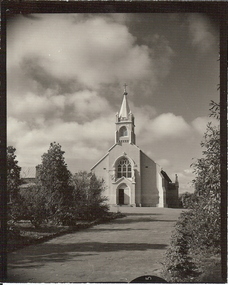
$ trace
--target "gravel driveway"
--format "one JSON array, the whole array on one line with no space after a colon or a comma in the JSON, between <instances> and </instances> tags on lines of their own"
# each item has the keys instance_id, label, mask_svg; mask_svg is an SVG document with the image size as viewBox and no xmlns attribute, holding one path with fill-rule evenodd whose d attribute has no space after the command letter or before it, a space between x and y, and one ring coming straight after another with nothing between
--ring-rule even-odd
<instances>
[{"instance_id":1,"label":"gravel driveway","mask_svg":"<svg viewBox=\"0 0 228 285\"><path fill-rule=\"evenodd\" d=\"M20 250L10 253L8 257L8 278L7 282L113 282L128 282L142 275L154 275L159 276L162 267L161 263L168 245L173 227L182 209L138 208L136 214L128 213L127 217L115 220L109 223L93 226L92 228L61 236L41 244L29 246ZM133 212L135 209L127 209L128 212ZM124 208L120 210L124 213Z\"/></svg>"}]
</instances>

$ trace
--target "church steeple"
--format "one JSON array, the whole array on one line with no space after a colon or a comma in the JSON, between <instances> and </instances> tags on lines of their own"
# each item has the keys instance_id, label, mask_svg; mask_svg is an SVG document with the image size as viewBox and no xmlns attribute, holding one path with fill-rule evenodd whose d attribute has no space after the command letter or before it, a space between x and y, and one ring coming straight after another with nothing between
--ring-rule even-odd
<instances>
[{"instance_id":1,"label":"church steeple","mask_svg":"<svg viewBox=\"0 0 228 285\"><path fill-rule=\"evenodd\" d=\"M125 86L124 90L123 99L119 114L119 118L128 118L128 114L130 113L130 110L127 99L127 95L128 93L126 91L126 86L127 86L125 83L124 88Z\"/></svg>"},{"instance_id":2,"label":"church steeple","mask_svg":"<svg viewBox=\"0 0 228 285\"><path fill-rule=\"evenodd\" d=\"M120 112L116 114L116 128L115 143L121 144L122 143L126 143L135 144L134 121L134 117L129 107L127 99L127 94L126 87L127 85L125 83L124 88L123 99L122 104L120 110Z\"/></svg>"}]
</instances>

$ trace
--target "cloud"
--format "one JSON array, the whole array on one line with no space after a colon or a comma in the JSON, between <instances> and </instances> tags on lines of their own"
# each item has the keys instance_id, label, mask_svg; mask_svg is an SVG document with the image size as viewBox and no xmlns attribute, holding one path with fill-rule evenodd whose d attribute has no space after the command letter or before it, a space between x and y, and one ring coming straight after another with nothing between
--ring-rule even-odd
<instances>
[{"instance_id":1,"label":"cloud","mask_svg":"<svg viewBox=\"0 0 228 285\"><path fill-rule=\"evenodd\" d=\"M205 133L207 126L208 123L211 122L212 122L213 125L218 125L218 121L216 119L207 117L197 117L197 118L193 120L191 124L192 124L193 128L201 135L203 135Z\"/></svg>"},{"instance_id":2,"label":"cloud","mask_svg":"<svg viewBox=\"0 0 228 285\"><path fill-rule=\"evenodd\" d=\"M20 121L17 119L12 117L8 117L7 122L7 133L8 139L11 138L8 141L8 145L13 145L22 137L29 131L29 128L26 122L22 121Z\"/></svg>"},{"instance_id":3,"label":"cloud","mask_svg":"<svg viewBox=\"0 0 228 285\"><path fill-rule=\"evenodd\" d=\"M215 44L216 40L215 36L213 35L209 21L207 18L201 15L197 14L191 14L188 18L188 25L191 38L191 42L194 47L198 48L198 49L201 53L206 52Z\"/></svg>"},{"instance_id":4,"label":"cloud","mask_svg":"<svg viewBox=\"0 0 228 285\"><path fill-rule=\"evenodd\" d=\"M151 57L153 58L154 68L155 66L155 71L154 71L157 76L163 78L167 76L171 68L172 64L172 59L175 54L174 50L171 47L169 42L163 35L155 34L149 36L146 41L147 42L152 46L151 51Z\"/></svg>"},{"instance_id":5,"label":"cloud","mask_svg":"<svg viewBox=\"0 0 228 285\"><path fill-rule=\"evenodd\" d=\"M164 167L170 167L171 166L171 162L168 160L164 158L158 160L155 162L163 168Z\"/></svg>"},{"instance_id":6,"label":"cloud","mask_svg":"<svg viewBox=\"0 0 228 285\"><path fill-rule=\"evenodd\" d=\"M193 169L189 168L190 169L185 169L184 172L186 174L192 174L193 173Z\"/></svg>"},{"instance_id":7,"label":"cloud","mask_svg":"<svg viewBox=\"0 0 228 285\"><path fill-rule=\"evenodd\" d=\"M131 95L129 99L129 104L136 119L136 127L137 141L150 155L151 143L179 139L186 138L190 133L191 128L182 117L171 113L158 114L154 106L149 106L154 90L169 73L172 66L172 59L175 53L166 37L160 34L151 35L147 42L139 43L139 39L134 36L134 31L130 32L130 25L126 15L108 14L103 15L65 14L39 14L30 19L22 16L15 17L8 25L7 36L7 58L8 126L8 142L17 148L18 158L21 166L33 166L40 163L42 154L47 151L51 142L55 141L61 144L67 160L70 160L73 166L79 159L90 162L100 159L114 142L115 126L115 114L120 108L123 88L119 86L125 82L130 86L126 89ZM161 166L170 167L170 159L160 158ZM157 155L153 148L152 158Z\"/></svg>"},{"instance_id":8,"label":"cloud","mask_svg":"<svg viewBox=\"0 0 228 285\"><path fill-rule=\"evenodd\" d=\"M74 157L76 159L83 157L85 160L98 159L106 152L113 142L114 138L114 131L113 116L105 118L98 118L95 120L81 124L74 122L63 122L61 119L50 121L41 128L30 128L28 122L22 122L10 117L8 123L8 145L13 145L16 149L19 154L18 157L21 166L37 165L40 161L41 155L47 151L51 142L55 141L61 144L66 153L66 157L70 158ZM109 127L113 124L113 129Z\"/></svg>"},{"instance_id":9,"label":"cloud","mask_svg":"<svg viewBox=\"0 0 228 285\"><path fill-rule=\"evenodd\" d=\"M151 132L152 137L155 139L174 138L179 138L184 137L189 133L191 129L190 127L185 120L181 116L177 116L171 113L165 113L158 116L147 124L146 129Z\"/></svg>"},{"instance_id":10,"label":"cloud","mask_svg":"<svg viewBox=\"0 0 228 285\"><path fill-rule=\"evenodd\" d=\"M53 95L47 90L42 96L29 92L21 96L9 96L8 104L9 114L10 116L18 118L20 120L28 121L30 125L34 125L34 127L42 127L50 121L60 118L66 121L74 121L81 122L90 121L97 117L104 116L108 115L112 109L107 100L104 98L99 97L96 91L83 90L72 94L58 95Z\"/></svg>"},{"instance_id":11,"label":"cloud","mask_svg":"<svg viewBox=\"0 0 228 285\"><path fill-rule=\"evenodd\" d=\"M173 177L171 178L174 183L175 179L175 175L177 174L179 183L179 193L181 193L188 192L193 193L195 189L194 188L192 184L192 180L194 179L194 174L193 174L191 169L186 169L183 171L179 171L171 173L170 177Z\"/></svg>"},{"instance_id":12,"label":"cloud","mask_svg":"<svg viewBox=\"0 0 228 285\"><path fill-rule=\"evenodd\" d=\"M150 65L151 63L148 46L136 45L136 39L129 32L126 26L100 17L86 18L79 21L75 21L75 17L71 17L50 15L42 15L40 20L36 21L29 19L18 18L18 25L9 28L8 51L9 55L7 59L8 67L16 65L22 67L27 76L31 76L35 77L37 81L46 81L42 75L42 71L51 75L52 77L60 79L73 79L79 83L87 87L98 88L100 84L107 84L116 81L125 81L137 79L139 80L145 77L149 77L151 72Z\"/></svg>"}]
</instances>

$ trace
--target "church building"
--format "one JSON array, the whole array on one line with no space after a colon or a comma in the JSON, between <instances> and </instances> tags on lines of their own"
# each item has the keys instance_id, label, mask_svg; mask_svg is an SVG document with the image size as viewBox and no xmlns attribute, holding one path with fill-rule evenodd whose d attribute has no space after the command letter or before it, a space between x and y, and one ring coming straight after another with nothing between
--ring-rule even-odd
<instances>
[{"instance_id":1,"label":"church building","mask_svg":"<svg viewBox=\"0 0 228 285\"><path fill-rule=\"evenodd\" d=\"M122 104L119 113L116 114L116 120L115 143L99 161L92 167L91 171L96 174L97 177L105 179L104 180L106 188L104 194L104 196L108 197L108 204L113 205L124 205L140 207L178 207L178 193L179 185L177 175L176 176L174 184L165 171L141 150L136 144L135 126L134 117L129 107L127 98L126 85L125 86Z\"/></svg>"}]
</instances>

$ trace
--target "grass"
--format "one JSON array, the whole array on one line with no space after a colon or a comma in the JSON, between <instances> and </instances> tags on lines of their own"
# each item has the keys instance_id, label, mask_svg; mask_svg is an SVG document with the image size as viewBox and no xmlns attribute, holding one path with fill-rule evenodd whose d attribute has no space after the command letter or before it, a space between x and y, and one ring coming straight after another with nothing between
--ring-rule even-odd
<instances>
[{"instance_id":1,"label":"grass","mask_svg":"<svg viewBox=\"0 0 228 285\"><path fill-rule=\"evenodd\" d=\"M223 283L224 280L222 280L221 273L221 256L218 254L216 254L210 255L209 254L205 256L200 258L196 264L200 267L202 273L199 277L194 280L194 282L205 283Z\"/></svg>"},{"instance_id":2,"label":"grass","mask_svg":"<svg viewBox=\"0 0 228 285\"><path fill-rule=\"evenodd\" d=\"M8 231L7 244L7 252L12 252L18 249L34 244L40 243L51 239L58 236L69 233L78 231L87 228L91 227L97 224L108 222L114 219L124 217L124 215L120 213L110 213L106 217L102 219L98 219L94 221L80 221L74 226L68 226L54 225L49 223L43 224L38 228L36 228L32 225L30 221L26 220L17 221L12 225Z\"/></svg>"}]
</instances>

